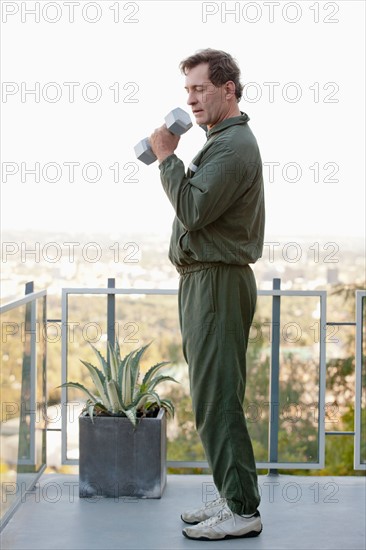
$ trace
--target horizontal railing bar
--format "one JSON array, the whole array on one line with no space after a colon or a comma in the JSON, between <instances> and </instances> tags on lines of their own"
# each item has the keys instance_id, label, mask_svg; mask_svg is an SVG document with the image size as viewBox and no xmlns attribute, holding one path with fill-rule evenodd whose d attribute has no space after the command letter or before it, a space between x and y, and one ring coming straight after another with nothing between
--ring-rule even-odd
<instances>
[{"instance_id":1,"label":"horizontal railing bar","mask_svg":"<svg viewBox=\"0 0 366 550\"><path fill-rule=\"evenodd\" d=\"M326 325L335 326L345 325L350 326L356 326L356 323L354 322L327 322Z\"/></svg>"},{"instance_id":2,"label":"horizontal railing bar","mask_svg":"<svg viewBox=\"0 0 366 550\"><path fill-rule=\"evenodd\" d=\"M126 294L126 295L131 294L171 295L175 295L178 293L178 289L129 289L107 288L64 288L62 293L69 294Z\"/></svg>"},{"instance_id":3,"label":"horizontal railing bar","mask_svg":"<svg viewBox=\"0 0 366 550\"><path fill-rule=\"evenodd\" d=\"M333 326L341 326L339 325L346 326L356 326L356 323L354 322L327 322L326 325ZM52 322L57 323L61 323L62 321L62 319L47 319L48 324L49 323Z\"/></svg>"},{"instance_id":4,"label":"horizontal railing bar","mask_svg":"<svg viewBox=\"0 0 366 550\"><path fill-rule=\"evenodd\" d=\"M322 469L322 465L320 463L306 462L290 462L292 463L284 462L273 463L269 462L256 462L256 469L266 469L270 468L283 469ZM167 461L167 467L175 468L209 468L208 462L196 461L198 462L190 461ZM79 459L67 459L62 463L65 465L75 466L79 466Z\"/></svg>"},{"instance_id":5,"label":"horizontal railing bar","mask_svg":"<svg viewBox=\"0 0 366 550\"><path fill-rule=\"evenodd\" d=\"M67 294L155 294L160 295L169 294L173 295L178 293L178 288L174 289L147 289L135 288L131 289L113 288L63 288L63 292ZM258 295L267 296L319 296L326 295L326 291L318 290L319 291L301 290L282 290L272 289L270 290L258 290Z\"/></svg>"},{"instance_id":6,"label":"horizontal railing bar","mask_svg":"<svg viewBox=\"0 0 366 550\"><path fill-rule=\"evenodd\" d=\"M356 326L356 323L352 322L339 322L341 323L333 322L327 322L326 325L329 326ZM50 322L56 323L60 323L63 321L60 319L47 319L47 323L52 323Z\"/></svg>"},{"instance_id":7,"label":"horizontal railing bar","mask_svg":"<svg viewBox=\"0 0 366 550\"><path fill-rule=\"evenodd\" d=\"M36 300L39 298L46 296L47 292L47 290L45 289L34 293L28 294L22 298L6 304L0 307L0 312L1 314L6 313L6 312Z\"/></svg>"},{"instance_id":8,"label":"horizontal railing bar","mask_svg":"<svg viewBox=\"0 0 366 550\"><path fill-rule=\"evenodd\" d=\"M353 431L328 431L330 432L325 432L325 435L355 435L355 432Z\"/></svg>"},{"instance_id":9,"label":"horizontal railing bar","mask_svg":"<svg viewBox=\"0 0 366 550\"><path fill-rule=\"evenodd\" d=\"M322 465L320 463L306 462L280 462L276 463L272 462L256 462L256 469L265 469L272 468L281 469L322 469ZM196 468L209 468L208 463L196 461L198 462L191 461L187 462L183 461L167 461L167 467ZM71 464L71 461L68 463Z\"/></svg>"}]
</instances>

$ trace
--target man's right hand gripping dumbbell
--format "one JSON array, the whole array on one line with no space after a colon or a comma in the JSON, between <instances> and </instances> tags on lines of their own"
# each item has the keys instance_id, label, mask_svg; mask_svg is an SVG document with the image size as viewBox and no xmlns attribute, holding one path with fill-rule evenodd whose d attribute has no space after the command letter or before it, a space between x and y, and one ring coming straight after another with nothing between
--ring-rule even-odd
<instances>
[{"instance_id":1,"label":"man's right hand gripping dumbbell","mask_svg":"<svg viewBox=\"0 0 366 550\"><path fill-rule=\"evenodd\" d=\"M173 135L180 136L189 130L193 126L189 114L181 108L175 108L164 119L167 130ZM151 148L149 138L143 138L134 148L136 156L138 159L148 165L156 161L157 158Z\"/></svg>"}]
</instances>

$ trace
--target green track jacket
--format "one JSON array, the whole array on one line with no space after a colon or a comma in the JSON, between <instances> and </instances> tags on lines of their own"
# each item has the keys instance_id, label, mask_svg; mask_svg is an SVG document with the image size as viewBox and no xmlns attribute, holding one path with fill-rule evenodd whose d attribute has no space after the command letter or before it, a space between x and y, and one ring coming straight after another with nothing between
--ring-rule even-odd
<instances>
[{"instance_id":1,"label":"green track jacket","mask_svg":"<svg viewBox=\"0 0 366 550\"><path fill-rule=\"evenodd\" d=\"M173 225L169 253L169 257L174 266L185 266L200 262L220 262L228 264L243 265L256 262L262 255L264 234L265 214L262 163L257 142L248 124L249 118L244 112L239 116L226 119L206 132L207 142L193 160L186 173L183 162L173 153L159 165L162 185L176 213Z\"/></svg>"}]
</instances>

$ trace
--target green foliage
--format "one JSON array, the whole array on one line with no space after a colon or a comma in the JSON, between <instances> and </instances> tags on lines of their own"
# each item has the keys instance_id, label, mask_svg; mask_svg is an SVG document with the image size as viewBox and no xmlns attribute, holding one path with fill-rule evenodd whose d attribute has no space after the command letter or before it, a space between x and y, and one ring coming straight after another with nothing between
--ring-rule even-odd
<instances>
[{"instance_id":1,"label":"green foliage","mask_svg":"<svg viewBox=\"0 0 366 550\"><path fill-rule=\"evenodd\" d=\"M148 369L141 383L139 383L141 358L151 343L130 352L122 360L120 347L117 338L114 347L108 344L108 356L106 360L97 348L90 343L98 361L99 368L86 361L80 361L88 370L94 386L94 392L89 391L84 385L77 382L68 382L59 387L75 388L82 391L88 397L82 414L89 415L92 420L94 415L109 415L126 416L135 427L138 417L146 416L157 409L164 408L170 416L174 416L174 405L170 399L162 399L156 391L156 386L165 381L177 382L174 378L160 374L161 369L169 362L159 362Z\"/></svg>"}]
</instances>

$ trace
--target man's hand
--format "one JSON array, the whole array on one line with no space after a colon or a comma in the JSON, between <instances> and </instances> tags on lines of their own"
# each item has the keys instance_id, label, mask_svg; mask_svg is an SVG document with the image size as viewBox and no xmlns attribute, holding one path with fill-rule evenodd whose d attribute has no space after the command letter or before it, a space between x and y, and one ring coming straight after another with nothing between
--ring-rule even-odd
<instances>
[{"instance_id":1,"label":"man's hand","mask_svg":"<svg viewBox=\"0 0 366 550\"><path fill-rule=\"evenodd\" d=\"M180 140L180 136L173 134L167 129L166 125L164 125L159 128L155 130L149 139L150 145L160 164L165 158L173 154Z\"/></svg>"}]
</instances>

